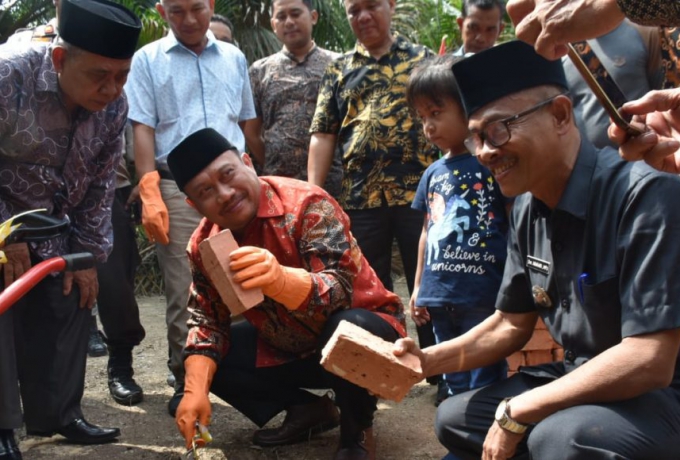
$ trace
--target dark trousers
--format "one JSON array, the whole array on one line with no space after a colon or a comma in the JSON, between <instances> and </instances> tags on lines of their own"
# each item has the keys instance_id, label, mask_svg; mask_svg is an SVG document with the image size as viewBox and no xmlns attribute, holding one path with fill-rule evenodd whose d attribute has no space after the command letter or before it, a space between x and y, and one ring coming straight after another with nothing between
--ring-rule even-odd
<instances>
[{"instance_id":1,"label":"dark trousers","mask_svg":"<svg viewBox=\"0 0 680 460\"><path fill-rule=\"evenodd\" d=\"M326 371L319 363L321 357L318 353L306 358L271 367L255 367L257 334L256 329L244 320L231 326L230 350L219 366L212 383L211 392L233 406L260 427L267 423L274 416L290 406L312 402L318 397L302 388L317 389L332 388L336 396L336 402L344 417L348 417L359 426L366 427L371 426L378 398L369 394L367 390L357 386ZM360 309L338 311L329 317L320 335L318 348L320 351L343 319L355 324L386 340L394 342L399 336L390 324L374 313Z\"/></svg>"},{"instance_id":2,"label":"dark trousers","mask_svg":"<svg viewBox=\"0 0 680 460\"><path fill-rule=\"evenodd\" d=\"M124 208L132 187L117 188L112 208L112 220L114 240L113 249L106 263L99 263L97 267L99 286L99 293L97 298L98 310L104 332L106 344L115 348L131 348L140 344L145 336L145 331L140 321L139 310L134 291L134 284L135 272L139 262L139 255L135 239L134 224L129 211Z\"/></svg>"},{"instance_id":3,"label":"dark trousers","mask_svg":"<svg viewBox=\"0 0 680 460\"><path fill-rule=\"evenodd\" d=\"M457 307L429 307L428 311L430 315L437 343L441 343L461 336L488 318L494 311L493 307L487 308L474 308L462 306ZM450 395L454 395L491 384L506 378L507 374L507 364L505 359L487 366L466 371L445 373L443 377L448 387Z\"/></svg>"},{"instance_id":4,"label":"dark trousers","mask_svg":"<svg viewBox=\"0 0 680 460\"><path fill-rule=\"evenodd\" d=\"M680 456L680 391L667 388L662 390L656 390L626 401L601 404L591 404L576 406L554 413L536 425L519 447L516 459L557 460L617 460L621 459L640 460L677 460ZM449 398L439 406L435 423L436 432L440 441L452 454L446 459L479 459L486 434L493 421L496 408L502 399L514 396L552 381L555 377L540 377L519 373L506 380L483 388ZM545 367L559 372L561 363Z\"/></svg>"},{"instance_id":5,"label":"dark trousers","mask_svg":"<svg viewBox=\"0 0 680 460\"><path fill-rule=\"evenodd\" d=\"M18 377L23 405L23 412L27 430L40 431L52 431L82 416L80 404L83 395L90 310L78 308L79 290L75 283L71 294L63 296L63 274L54 277L49 276L42 281L0 318L0 367L2 371L0 383L0 428L16 428L21 419L21 408L16 390ZM14 349L8 338L14 336Z\"/></svg>"},{"instance_id":6,"label":"dark trousers","mask_svg":"<svg viewBox=\"0 0 680 460\"><path fill-rule=\"evenodd\" d=\"M20 398L14 341L13 313L13 309L11 308L0 316L0 429L16 429L21 427L22 421L22 416L20 404Z\"/></svg>"},{"instance_id":7,"label":"dark trousers","mask_svg":"<svg viewBox=\"0 0 680 460\"><path fill-rule=\"evenodd\" d=\"M397 206L389 206L385 204L378 208L345 211L351 220L351 231L365 257L385 287L390 291L394 290L391 276L392 268L392 254L393 242L396 237L404 269L409 295L413 292L414 283L417 266L418 246L424 219L424 214L420 211L412 209L409 205ZM431 323L416 327L421 349L430 346L436 343Z\"/></svg>"}]
</instances>

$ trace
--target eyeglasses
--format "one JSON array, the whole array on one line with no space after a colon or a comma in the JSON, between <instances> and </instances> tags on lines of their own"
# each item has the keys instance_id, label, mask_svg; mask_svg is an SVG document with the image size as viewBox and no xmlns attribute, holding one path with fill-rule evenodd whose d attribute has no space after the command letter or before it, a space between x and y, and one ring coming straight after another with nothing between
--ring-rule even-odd
<instances>
[{"instance_id":1,"label":"eyeglasses","mask_svg":"<svg viewBox=\"0 0 680 460\"><path fill-rule=\"evenodd\" d=\"M485 142L496 148L500 147L510 141L511 137L511 132L509 125L516 122L520 119L529 115L552 103L558 97L568 93L561 93L535 105L530 108L512 116L502 119L494 121L486 125L481 131L473 133L465 139L464 143L469 152L474 156L478 150L480 150Z\"/></svg>"}]
</instances>

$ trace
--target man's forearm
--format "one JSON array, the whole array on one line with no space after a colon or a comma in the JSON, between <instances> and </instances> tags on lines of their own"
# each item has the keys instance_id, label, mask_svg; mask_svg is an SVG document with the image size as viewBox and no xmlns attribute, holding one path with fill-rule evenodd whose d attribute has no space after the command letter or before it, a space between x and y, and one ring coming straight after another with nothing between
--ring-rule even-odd
<instances>
[{"instance_id":1,"label":"man's forearm","mask_svg":"<svg viewBox=\"0 0 680 460\"><path fill-rule=\"evenodd\" d=\"M522 423L536 423L557 411L578 405L626 400L659 388L667 387L672 378L680 340L680 329L623 339L621 343L605 351L566 375L554 381L513 398L511 405L512 418Z\"/></svg>"},{"instance_id":2,"label":"man's forearm","mask_svg":"<svg viewBox=\"0 0 680 460\"><path fill-rule=\"evenodd\" d=\"M133 122L133 128L134 140L133 140L135 159L135 165L137 176L140 180L146 173L156 170L155 155L155 130L149 126L139 123Z\"/></svg>"},{"instance_id":3,"label":"man's forearm","mask_svg":"<svg viewBox=\"0 0 680 460\"><path fill-rule=\"evenodd\" d=\"M337 136L332 134L319 133L315 133L311 135L308 162L308 181L313 184L318 186L323 187L332 163L335 149Z\"/></svg>"},{"instance_id":4,"label":"man's forearm","mask_svg":"<svg viewBox=\"0 0 680 460\"><path fill-rule=\"evenodd\" d=\"M534 313L510 314L497 311L495 313L464 335L424 349L425 358L423 369L427 376L468 370L483 367L498 362L521 348L530 338L533 332L538 315Z\"/></svg>"},{"instance_id":5,"label":"man's forearm","mask_svg":"<svg viewBox=\"0 0 680 460\"><path fill-rule=\"evenodd\" d=\"M254 161L261 166L264 166L265 158L265 147L262 136L262 121L260 118L256 118L246 121L243 129L249 151Z\"/></svg>"}]
</instances>

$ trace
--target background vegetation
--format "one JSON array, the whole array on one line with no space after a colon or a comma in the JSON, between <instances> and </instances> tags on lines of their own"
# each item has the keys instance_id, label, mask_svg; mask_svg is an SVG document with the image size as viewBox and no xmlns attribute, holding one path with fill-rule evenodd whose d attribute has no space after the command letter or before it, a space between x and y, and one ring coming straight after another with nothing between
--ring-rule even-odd
<instances>
[{"instance_id":1,"label":"background vegetation","mask_svg":"<svg viewBox=\"0 0 680 460\"><path fill-rule=\"evenodd\" d=\"M394 29L414 42L428 46L436 52L439 48L442 37L446 37L447 49L453 50L460 46L460 34L455 20L460 14L460 0L398 0L396 13L393 22ZM250 62L278 51L281 45L269 28L271 0L215 0L215 12L227 16L235 25L235 40ZM315 7L319 13L319 22L314 30L315 41L323 47L341 52L351 49L354 44L354 39L346 19L342 0L313 0ZM53 0L0 0L0 43L4 43L16 30L42 24L55 16ZM134 10L142 20L144 25L140 46L159 38L166 32L166 25L154 7L156 0L114 0ZM507 26L503 39L511 38L513 31Z\"/></svg>"}]
</instances>

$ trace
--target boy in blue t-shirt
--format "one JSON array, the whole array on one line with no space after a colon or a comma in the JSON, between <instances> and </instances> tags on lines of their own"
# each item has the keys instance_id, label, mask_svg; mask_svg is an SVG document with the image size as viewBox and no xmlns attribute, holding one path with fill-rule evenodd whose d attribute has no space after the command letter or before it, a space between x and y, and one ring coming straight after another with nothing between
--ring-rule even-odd
<instances>
[{"instance_id":1,"label":"boy in blue t-shirt","mask_svg":"<svg viewBox=\"0 0 680 460\"><path fill-rule=\"evenodd\" d=\"M451 66L458 58L447 56L426 62L412 72L407 89L408 103L422 120L424 132L428 139L446 154L430 166L421 178L412 207L426 213L419 246L418 262L414 290L409 303L412 318L417 325L426 324L431 319L437 343L452 339L463 334L484 320L494 312L495 299L500 287L506 255L507 211L508 200L502 195L490 172L485 168L467 151L464 142L468 134L467 122ZM449 396L484 386L504 378L507 373L507 363L503 360L495 364L465 372L444 374ZM438 396L438 403L447 396Z\"/></svg>"}]
</instances>

